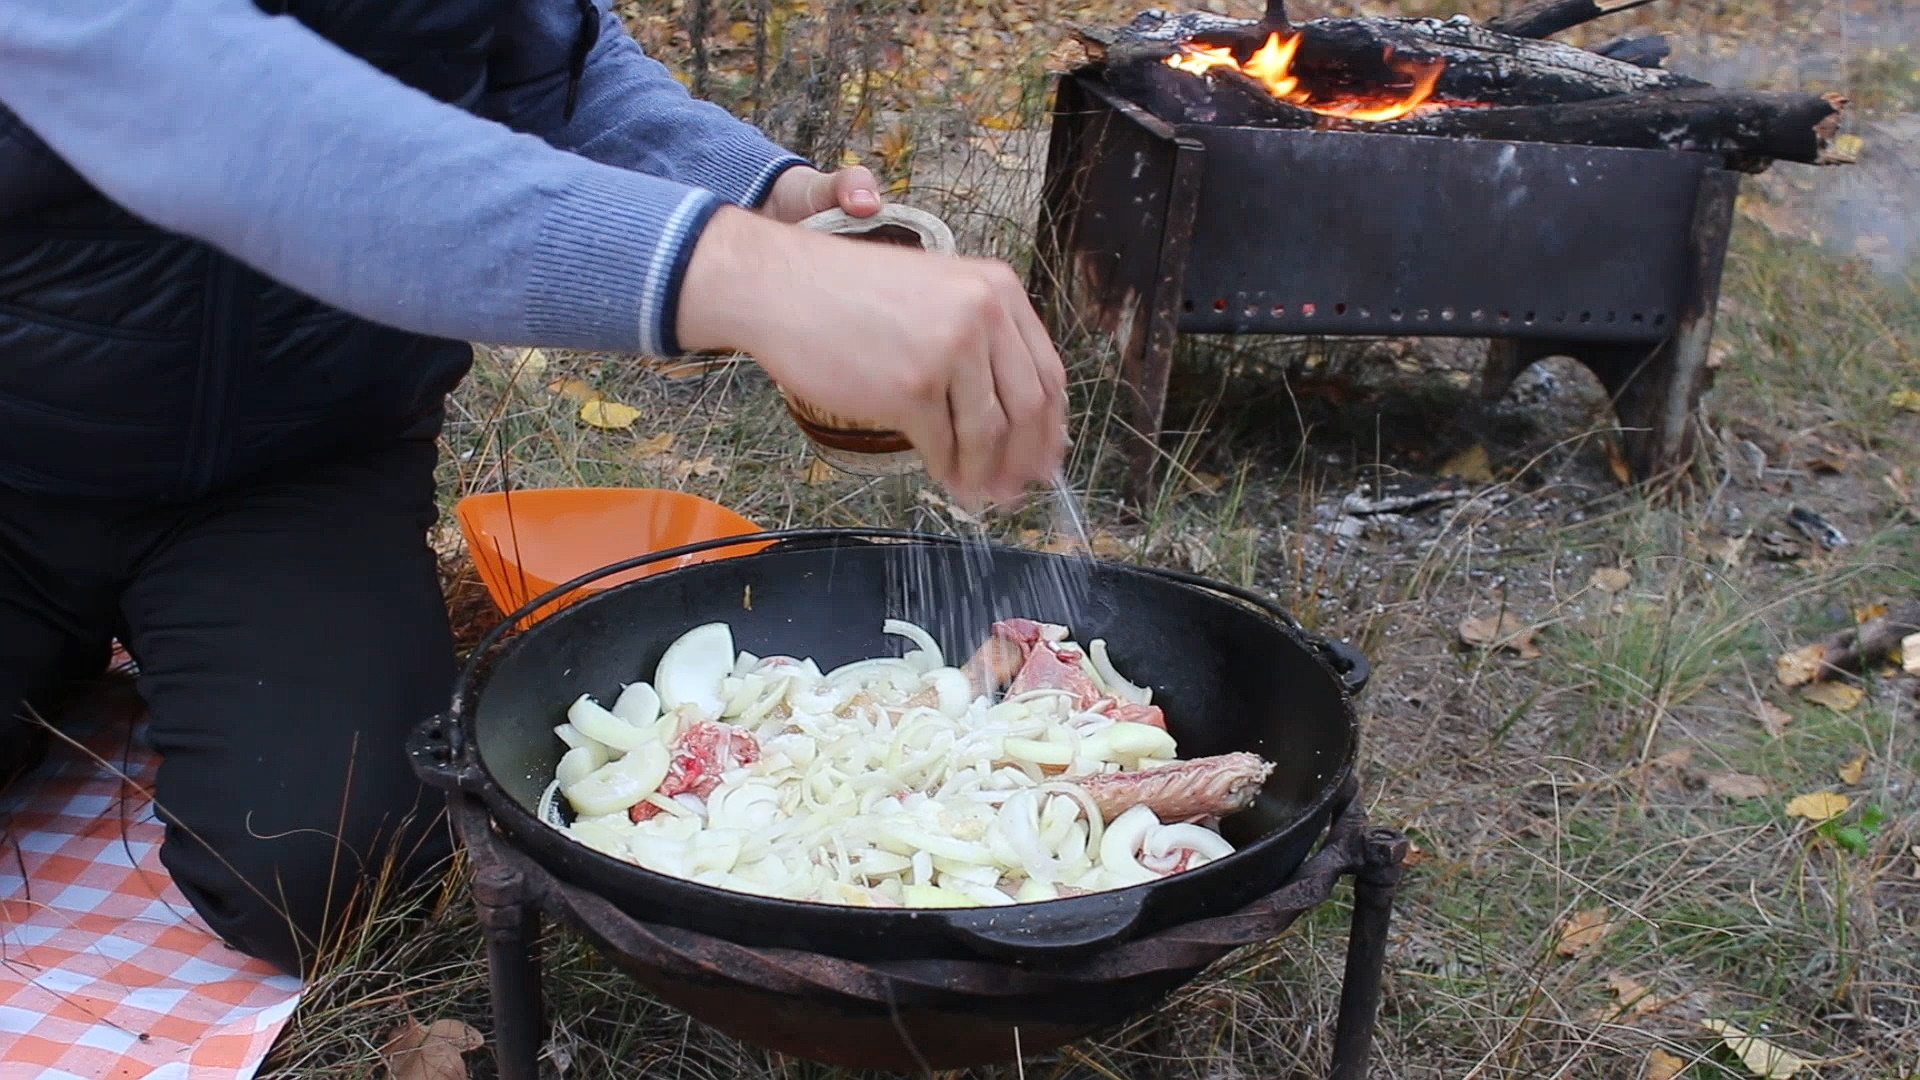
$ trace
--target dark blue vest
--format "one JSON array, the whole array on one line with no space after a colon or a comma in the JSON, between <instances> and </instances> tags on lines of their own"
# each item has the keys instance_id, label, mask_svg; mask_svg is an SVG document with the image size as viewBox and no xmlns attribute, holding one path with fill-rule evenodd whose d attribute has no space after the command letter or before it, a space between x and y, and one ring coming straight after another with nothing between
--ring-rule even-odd
<instances>
[{"instance_id":1,"label":"dark blue vest","mask_svg":"<svg viewBox=\"0 0 1920 1080\"><path fill-rule=\"evenodd\" d=\"M445 397L472 364L468 344L392 330L349 315L276 283L198 242L147 225L94 191L12 115L0 107L0 485L34 493L172 501L195 498L250 479L399 436L437 432ZM472 108L485 88L487 56L508 0L255 0L267 11L291 15L341 47L441 101Z\"/></svg>"}]
</instances>

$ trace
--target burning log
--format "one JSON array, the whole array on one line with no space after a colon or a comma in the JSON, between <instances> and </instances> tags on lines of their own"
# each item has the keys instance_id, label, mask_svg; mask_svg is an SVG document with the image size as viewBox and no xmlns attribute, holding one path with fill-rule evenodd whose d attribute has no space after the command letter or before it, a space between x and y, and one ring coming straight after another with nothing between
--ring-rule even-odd
<instances>
[{"instance_id":1,"label":"burning log","mask_svg":"<svg viewBox=\"0 0 1920 1080\"><path fill-rule=\"evenodd\" d=\"M1722 89L1657 68L1556 43L1518 37L1455 19L1324 19L1292 27L1293 36L1267 29L1267 19L1251 22L1190 13L1177 16L1145 15L1123 30L1103 36L1091 31L1089 53L1102 59L1107 83L1171 123L1323 129L1717 153L1738 169L1757 171L1774 159L1820 165L1838 163L1828 150L1847 102L1843 96Z\"/></svg>"},{"instance_id":2,"label":"burning log","mask_svg":"<svg viewBox=\"0 0 1920 1080\"><path fill-rule=\"evenodd\" d=\"M1644 6L1655 0L1615 0L1604 5L1591 0L1540 0L1514 12L1492 19L1486 24L1489 29L1516 37L1541 39L1604 16Z\"/></svg>"}]
</instances>

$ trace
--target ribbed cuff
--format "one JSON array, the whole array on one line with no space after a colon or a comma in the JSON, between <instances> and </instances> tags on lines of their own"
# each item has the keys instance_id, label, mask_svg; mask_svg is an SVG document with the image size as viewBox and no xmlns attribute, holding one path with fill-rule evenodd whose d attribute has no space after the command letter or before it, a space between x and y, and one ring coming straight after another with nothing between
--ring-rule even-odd
<instances>
[{"instance_id":1,"label":"ribbed cuff","mask_svg":"<svg viewBox=\"0 0 1920 1080\"><path fill-rule=\"evenodd\" d=\"M740 124L721 137L700 145L691 159L675 167L673 174L714 192L728 202L755 209L763 202L777 177L787 169L808 162L768 140L752 127Z\"/></svg>"},{"instance_id":2,"label":"ribbed cuff","mask_svg":"<svg viewBox=\"0 0 1920 1080\"><path fill-rule=\"evenodd\" d=\"M565 346L670 355L677 350L674 322L680 283L699 232L722 202L714 193L624 170L598 167L582 171L550 207L527 279L526 321L530 339Z\"/></svg>"}]
</instances>

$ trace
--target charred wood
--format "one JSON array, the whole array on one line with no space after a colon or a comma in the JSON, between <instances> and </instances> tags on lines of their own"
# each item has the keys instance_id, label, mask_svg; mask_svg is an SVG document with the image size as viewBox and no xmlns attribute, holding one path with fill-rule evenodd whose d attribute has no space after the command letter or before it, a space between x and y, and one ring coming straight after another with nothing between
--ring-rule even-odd
<instances>
[{"instance_id":1,"label":"charred wood","mask_svg":"<svg viewBox=\"0 0 1920 1080\"><path fill-rule=\"evenodd\" d=\"M1614 99L1520 108L1452 109L1370 126L1371 131L1632 148L1712 152L1736 159L1773 159L1815 164L1829 163L1827 150L1847 100L1836 95L1693 88L1646 93Z\"/></svg>"},{"instance_id":2,"label":"charred wood","mask_svg":"<svg viewBox=\"0 0 1920 1080\"><path fill-rule=\"evenodd\" d=\"M1308 85L1330 92L1346 89L1373 90L1406 82L1396 63L1446 63L1435 92L1442 99L1519 106L1591 100L1652 90L1705 86L1696 80L1555 42L1531 40L1498 33L1463 20L1342 18L1317 20L1293 26L1304 35L1294 69ZM1193 13L1170 16L1147 14L1120 30L1086 29L1079 33L1088 58L1113 68L1162 63L1184 41L1233 47L1243 59L1266 40L1265 23Z\"/></svg>"},{"instance_id":3,"label":"charred wood","mask_svg":"<svg viewBox=\"0 0 1920 1080\"><path fill-rule=\"evenodd\" d=\"M1817 678L1827 679L1843 673L1854 673L1886 658L1898 647L1906 636L1920 632L1920 602L1911 602L1859 625L1835 632L1822 640L1822 663Z\"/></svg>"},{"instance_id":4,"label":"charred wood","mask_svg":"<svg viewBox=\"0 0 1920 1080\"><path fill-rule=\"evenodd\" d=\"M1671 54L1671 46L1663 35L1658 34L1639 37L1622 37L1614 39L1594 49L1597 54L1645 68L1659 68Z\"/></svg>"},{"instance_id":5,"label":"charred wood","mask_svg":"<svg viewBox=\"0 0 1920 1080\"><path fill-rule=\"evenodd\" d=\"M1608 3L1599 3L1594 0L1540 0L1516 11L1489 20L1486 25L1489 29L1518 37L1541 39L1607 15L1644 6L1654 0L1614 0Z\"/></svg>"}]
</instances>

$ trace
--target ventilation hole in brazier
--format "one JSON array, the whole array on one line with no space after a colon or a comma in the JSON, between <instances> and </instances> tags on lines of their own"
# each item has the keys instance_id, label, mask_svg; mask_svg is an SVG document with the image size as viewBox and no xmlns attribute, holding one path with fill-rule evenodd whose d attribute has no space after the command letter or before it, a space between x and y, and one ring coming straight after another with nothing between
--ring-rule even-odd
<instances>
[{"instance_id":1,"label":"ventilation hole in brazier","mask_svg":"<svg viewBox=\"0 0 1920 1080\"><path fill-rule=\"evenodd\" d=\"M1474 309L1470 314L1471 320L1477 323L1486 321L1486 312L1482 309Z\"/></svg>"},{"instance_id":2,"label":"ventilation hole in brazier","mask_svg":"<svg viewBox=\"0 0 1920 1080\"><path fill-rule=\"evenodd\" d=\"M1415 311L1415 317L1417 321L1426 321L1430 318L1430 313L1428 309L1422 308Z\"/></svg>"},{"instance_id":3,"label":"ventilation hole in brazier","mask_svg":"<svg viewBox=\"0 0 1920 1080\"><path fill-rule=\"evenodd\" d=\"M1336 303L1334 307L1334 313L1337 315L1344 315L1347 311L1347 305L1343 302L1339 303Z\"/></svg>"},{"instance_id":4,"label":"ventilation hole in brazier","mask_svg":"<svg viewBox=\"0 0 1920 1080\"><path fill-rule=\"evenodd\" d=\"M1403 319L1403 312L1399 308L1390 309L1389 315L1390 321L1398 322Z\"/></svg>"},{"instance_id":5,"label":"ventilation hole in brazier","mask_svg":"<svg viewBox=\"0 0 1920 1080\"><path fill-rule=\"evenodd\" d=\"M1578 318L1579 323L1584 324L1592 322L1592 313L1588 311L1582 311Z\"/></svg>"},{"instance_id":6,"label":"ventilation hole in brazier","mask_svg":"<svg viewBox=\"0 0 1920 1080\"><path fill-rule=\"evenodd\" d=\"M1454 309L1450 307L1446 307L1441 310L1440 314L1442 321L1450 321L1454 320L1456 314Z\"/></svg>"},{"instance_id":7,"label":"ventilation hole in brazier","mask_svg":"<svg viewBox=\"0 0 1920 1080\"><path fill-rule=\"evenodd\" d=\"M1666 315L1663 313L1656 313L1653 318L1653 325L1657 327L1663 325L1666 321Z\"/></svg>"},{"instance_id":8,"label":"ventilation hole in brazier","mask_svg":"<svg viewBox=\"0 0 1920 1080\"><path fill-rule=\"evenodd\" d=\"M1497 315L1497 322L1504 324L1511 321L1511 313L1506 310L1500 310Z\"/></svg>"},{"instance_id":9,"label":"ventilation hole in brazier","mask_svg":"<svg viewBox=\"0 0 1920 1080\"><path fill-rule=\"evenodd\" d=\"M1213 310L1216 312L1224 312L1227 308L1228 304L1225 298L1216 298L1213 302Z\"/></svg>"},{"instance_id":10,"label":"ventilation hole in brazier","mask_svg":"<svg viewBox=\"0 0 1920 1080\"><path fill-rule=\"evenodd\" d=\"M1556 313L1553 319L1554 323L1565 323L1568 314L1565 311Z\"/></svg>"},{"instance_id":11,"label":"ventilation hole in brazier","mask_svg":"<svg viewBox=\"0 0 1920 1080\"><path fill-rule=\"evenodd\" d=\"M1185 312L1193 312L1195 309L1195 304L1193 300L1189 299L1183 301L1182 306L1182 310Z\"/></svg>"},{"instance_id":12,"label":"ventilation hole in brazier","mask_svg":"<svg viewBox=\"0 0 1920 1080\"><path fill-rule=\"evenodd\" d=\"M1611 311L1607 311L1605 321L1610 324L1617 322L1617 312Z\"/></svg>"},{"instance_id":13,"label":"ventilation hole in brazier","mask_svg":"<svg viewBox=\"0 0 1920 1080\"><path fill-rule=\"evenodd\" d=\"M1312 303L1305 303L1300 306L1300 311L1303 317L1313 317L1316 313L1316 304Z\"/></svg>"},{"instance_id":14,"label":"ventilation hole in brazier","mask_svg":"<svg viewBox=\"0 0 1920 1080\"><path fill-rule=\"evenodd\" d=\"M1643 313L1636 312L1631 314L1631 321L1635 324L1643 324L1645 321L1645 317Z\"/></svg>"},{"instance_id":15,"label":"ventilation hole in brazier","mask_svg":"<svg viewBox=\"0 0 1920 1080\"><path fill-rule=\"evenodd\" d=\"M1270 315L1275 318L1279 318L1284 316L1286 309L1284 305L1280 304L1273 304L1270 310Z\"/></svg>"},{"instance_id":16,"label":"ventilation hole in brazier","mask_svg":"<svg viewBox=\"0 0 1920 1080\"><path fill-rule=\"evenodd\" d=\"M1523 319L1523 323L1530 325L1536 322L1536 312L1532 311L1529 311L1524 314Z\"/></svg>"},{"instance_id":17,"label":"ventilation hole in brazier","mask_svg":"<svg viewBox=\"0 0 1920 1080\"><path fill-rule=\"evenodd\" d=\"M1259 310L1259 306L1255 304L1247 304L1244 308L1244 316L1250 319L1257 317Z\"/></svg>"}]
</instances>

